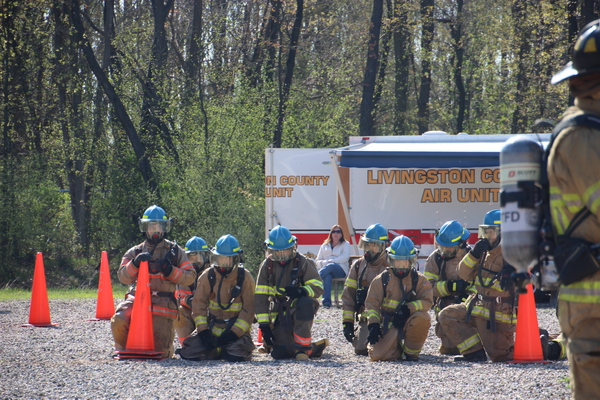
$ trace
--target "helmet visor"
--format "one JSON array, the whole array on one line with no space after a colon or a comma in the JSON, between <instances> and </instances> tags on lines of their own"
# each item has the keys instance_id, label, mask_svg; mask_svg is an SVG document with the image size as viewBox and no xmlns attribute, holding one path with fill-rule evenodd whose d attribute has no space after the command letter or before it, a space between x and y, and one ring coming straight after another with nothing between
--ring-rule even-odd
<instances>
[{"instance_id":1,"label":"helmet visor","mask_svg":"<svg viewBox=\"0 0 600 400\"><path fill-rule=\"evenodd\" d=\"M208 256L206 251L199 252L197 251L189 251L187 252L188 260L193 264L203 265L207 260L208 262Z\"/></svg>"},{"instance_id":2,"label":"helmet visor","mask_svg":"<svg viewBox=\"0 0 600 400\"><path fill-rule=\"evenodd\" d=\"M411 259L395 259L388 255L387 260L389 267L394 269L407 270L415 266L416 264L416 257Z\"/></svg>"},{"instance_id":3,"label":"helmet visor","mask_svg":"<svg viewBox=\"0 0 600 400\"><path fill-rule=\"evenodd\" d=\"M447 258L451 258L455 257L458 251L458 245L454 246L443 246L438 243L436 246L441 256Z\"/></svg>"},{"instance_id":4,"label":"helmet visor","mask_svg":"<svg viewBox=\"0 0 600 400\"><path fill-rule=\"evenodd\" d=\"M211 253L210 258L210 263L215 267L227 269L232 268L239 262L239 256L237 255L232 256L220 255L215 253Z\"/></svg>"},{"instance_id":5,"label":"helmet visor","mask_svg":"<svg viewBox=\"0 0 600 400\"><path fill-rule=\"evenodd\" d=\"M494 225L480 225L479 228L478 233L478 237L487 239L492 245L495 242L498 237L500 233L500 226Z\"/></svg>"},{"instance_id":6,"label":"helmet visor","mask_svg":"<svg viewBox=\"0 0 600 400\"><path fill-rule=\"evenodd\" d=\"M151 234L155 232L164 234L169 232L171 227L171 219L164 220L148 219L139 219L138 224L139 228L142 233L147 233Z\"/></svg>"},{"instance_id":7,"label":"helmet visor","mask_svg":"<svg viewBox=\"0 0 600 400\"><path fill-rule=\"evenodd\" d=\"M279 250L268 248L267 249L268 256L270 257L272 261L279 262L283 262L292 259L295 253L295 246L293 246L286 249Z\"/></svg>"},{"instance_id":8,"label":"helmet visor","mask_svg":"<svg viewBox=\"0 0 600 400\"><path fill-rule=\"evenodd\" d=\"M374 242L370 242L365 240L361 237L359 241L359 248L366 252L368 252L374 254L378 254L382 252L385 248L385 243Z\"/></svg>"}]
</instances>

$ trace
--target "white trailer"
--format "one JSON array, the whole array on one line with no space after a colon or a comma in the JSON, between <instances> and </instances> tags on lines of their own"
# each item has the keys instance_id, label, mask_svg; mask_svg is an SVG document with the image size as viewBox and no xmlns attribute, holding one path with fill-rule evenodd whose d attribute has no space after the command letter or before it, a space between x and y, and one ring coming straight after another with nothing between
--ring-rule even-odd
<instances>
[{"instance_id":1,"label":"white trailer","mask_svg":"<svg viewBox=\"0 0 600 400\"><path fill-rule=\"evenodd\" d=\"M362 254L356 246L360 235L372 224L379 223L388 229L391 238L402 234L411 238L420 250L419 258L424 259L434 250L434 232L447 220L458 220L471 232L470 244L476 242L478 227L487 211L500 207L499 201L500 183L499 157L503 143L514 135L448 135L441 132L432 132L417 136L389 136L351 137L349 146L337 149L265 149L265 196L266 200L265 235L278 224L285 226L298 238L299 252L316 254L332 226L338 224L343 227L345 237L353 246L354 255ZM531 138L547 146L550 134L530 134Z\"/></svg>"}]
</instances>

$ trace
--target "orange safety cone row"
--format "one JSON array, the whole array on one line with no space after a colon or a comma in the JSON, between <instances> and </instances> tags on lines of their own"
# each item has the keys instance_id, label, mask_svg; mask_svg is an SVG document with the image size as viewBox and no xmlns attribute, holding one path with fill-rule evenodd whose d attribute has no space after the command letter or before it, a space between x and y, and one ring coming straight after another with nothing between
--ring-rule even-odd
<instances>
[{"instance_id":1,"label":"orange safety cone row","mask_svg":"<svg viewBox=\"0 0 600 400\"><path fill-rule=\"evenodd\" d=\"M59 324L52 324L50 316L49 303L46 284L45 269L44 270L43 253L37 252L32 289L32 294L30 306L29 323L20 325L24 327L46 327L55 326Z\"/></svg>"},{"instance_id":2,"label":"orange safety cone row","mask_svg":"<svg viewBox=\"0 0 600 400\"><path fill-rule=\"evenodd\" d=\"M154 350L154 336L150 287L148 265L147 261L140 262L140 265L135 296L125 351L117 351L116 358L123 360L152 359L162 359L162 352L158 352Z\"/></svg>"},{"instance_id":3,"label":"orange safety cone row","mask_svg":"<svg viewBox=\"0 0 600 400\"><path fill-rule=\"evenodd\" d=\"M526 364L533 363L545 363L549 361L544 360L539 330L535 301L533 293L533 284L526 285L527 292L519 295L516 331L516 336L514 350L514 358L512 363Z\"/></svg>"},{"instance_id":4,"label":"orange safety cone row","mask_svg":"<svg viewBox=\"0 0 600 400\"><path fill-rule=\"evenodd\" d=\"M94 319L89 319L90 321L105 320L110 320L115 312L114 301L111 282L109 266L107 252L102 250L101 257L100 270L98 288L96 315Z\"/></svg>"}]
</instances>

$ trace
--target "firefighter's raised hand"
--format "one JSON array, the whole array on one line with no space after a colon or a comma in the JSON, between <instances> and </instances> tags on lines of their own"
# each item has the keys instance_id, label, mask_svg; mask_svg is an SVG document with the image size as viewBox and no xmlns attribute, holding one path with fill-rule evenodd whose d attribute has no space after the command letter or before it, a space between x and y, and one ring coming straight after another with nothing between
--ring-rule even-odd
<instances>
[{"instance_id":1,"label":"firefighter's raised hand","mask_svg":"<svg viewBox=\"0 0 600 400\"><path fill-rule=\"evenodd\" d=\"M381 325L377 323L373 323L368 325L369 334L368 335L368 342L372 345L376 344L383 336L380 326Z\"/></svg>"},{"instance_id":2,"label":"firefighter's raised hand","mask_svg":"<svg viewBox=\"0 0 600 400\"><path fill-rule=\"evenodd\" d=\"M479 239L477 243L476 243L471 251L471 255L476 258L479 259L482 255L482 254L490 249L490 245L488 240L484 238L480 238L482 239Z\"/></svg>"},{"instance_id":3,"label":"firefighter's raised hand","mask_svg":"<svg viewBox=\"0 0 600 400\"><path fill-rule=\"evenodd\" d=\"M285 295L293 299L302 297L307 295L307 292L305 288L296 286L289 286L285 287Z\"/></svg>"},{"instance_id":4,"label":"firefighter's raised hand","mask_svg":"<svg viewBox=\"0 0 600 400\"><path fill-rule=\"evenodd\" d=\"M215 342L214 338L210 330L206 329L199 332L198 335L204 346L208 351L215 349L217 346Z\"/></svg>"},{"instance_id":5,"label":"firefighter's raised hand","mask_svg":"<svg viewBox=\"0 0 600 400\"><path fill-rule=\"evenodd\" d=\"M147 252L142 252L136 256L132 262L136 268L139 268L141 262L146 261L150 261L152 260L152 256Z\"/></svg>"},{"instance_id":6,"label":"firefighter's raised hand","mask_svg":"<svg viewBox=\"0 0 600 400\"><path fill-rule=\"evenodd\" d=\"M344 322L343 325L343 333L345 337L348 342L353 343L355 336L354 327L354 323L350 322Z\"/></svg>"},{"instance_id":7,"label":"firefighter's raised hand","mask_svg":"<svg viewBox=\"0 0 600 400\"><path fill-rule=\"evenodd\" d=\"M259 329L261 329L264 343L270 346L273 346L275 338L271 328L269 324L259 324Z\"/></svg>"}]
</instances>

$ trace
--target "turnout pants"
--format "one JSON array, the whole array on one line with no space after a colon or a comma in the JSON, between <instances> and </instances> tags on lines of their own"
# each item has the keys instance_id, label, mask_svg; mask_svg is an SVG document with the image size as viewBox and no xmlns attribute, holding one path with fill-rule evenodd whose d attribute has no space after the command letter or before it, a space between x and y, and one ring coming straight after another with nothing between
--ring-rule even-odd
<instances>
[{"instance_id":1,"label":"turnout pants","mask_svg":"<svg viewBox=\"0 0 600 400\"><path fill-rule=\"evenodd\" d=\"M174 319L168 317L152 314L155 351L163 353L163 358L171 358L174 353L174 348L173 344L174 338L174 332L173 323ZM133 307L133 300L126 300L118 305L116 312L111 319L111 328L115 343L115 347L117 351L121 351L126 350L127 337L128 337Z\"/></svg>"},{"instance_id":2,"label":"turnout pants","mask_svg":"<svg viewBox=\"0 0 600 400\"><path fill-rule=\"evenodd\" d=\"M179 305L179 309L178 318L174 322L174 326L180 345L183 345L183 341L190 336L195 329L195 324L192 317L190 308Z\"/></svg>"},{"instance_id":3,"label":"turnout pants","mask_svg":"<svg viewBox=\"0 0 600 400\"><path fill-rule=\"evenodd\" d=\"M571 390L574 400L589 399L597 399L600 393L600 304L567 302L559 299L558 317L561 328L567 344L567 357L569 362Z\"/></svg>"},{"instance_id":4,"label":"turnout pants","mask_svg":"<svg viewBox=\"0 0 600 400\"><path fill-rule=\"evenodd\" d=\"M298 351L305 352L310 356L314 348L312 341L311 332L314 319L319 306L317 300L313 298L304 296L297 299L283 314L279 314L275 322L273 332L275 339L271 354L274 359L294 358ZM287 326L289 321L291 326ZM290 313L288 318L287 313Z\"/></svg>"},{"instance_id":5,"label":"turnout pants","mask_svg":"<svg viewBox=\"0 0 600 400\"><path fill-rule=\"evenodd\" d=\"M461 354L469 354L484 348L490 359L494 362L508 361L513 360L515 324L509 324L496 321L496 332L492 333L488 326L488 319L472 314L470 320L466 323L467 312L467 308L465 304L457 304L445 308L438 314L438 319L441 324L443 329L450 341L456 344Z\"/></svg>"},{"instance_id":6,"label":"turnout pants","mask_svg":"<svg viewBox=\"0 0 600 400\"><path fill-rule=\"evenodd\" d=\"M403 353L409 356L418 357L427 337L431 322L430 315L426 312L417 311L411 315L403 328L404 340L399 339L398 329L392 326L384 336L374 345L368 345L369 355L372 361L384 361L395 360L401 357Z\"/></svg>"},{"instance_id":7,"label":"turnout pants","mask_svg":"<svg viewBox=\"0 0 600 400\"><path fill-rule=\"evenodd\" d=\"M360 355L368 355L367 343L369 331L368 330L368 326L367 322L365 318L361 316L358 323L358 327L353 343L352 343L355 349L355 354Z\"/></svg>"}]
</instances>

